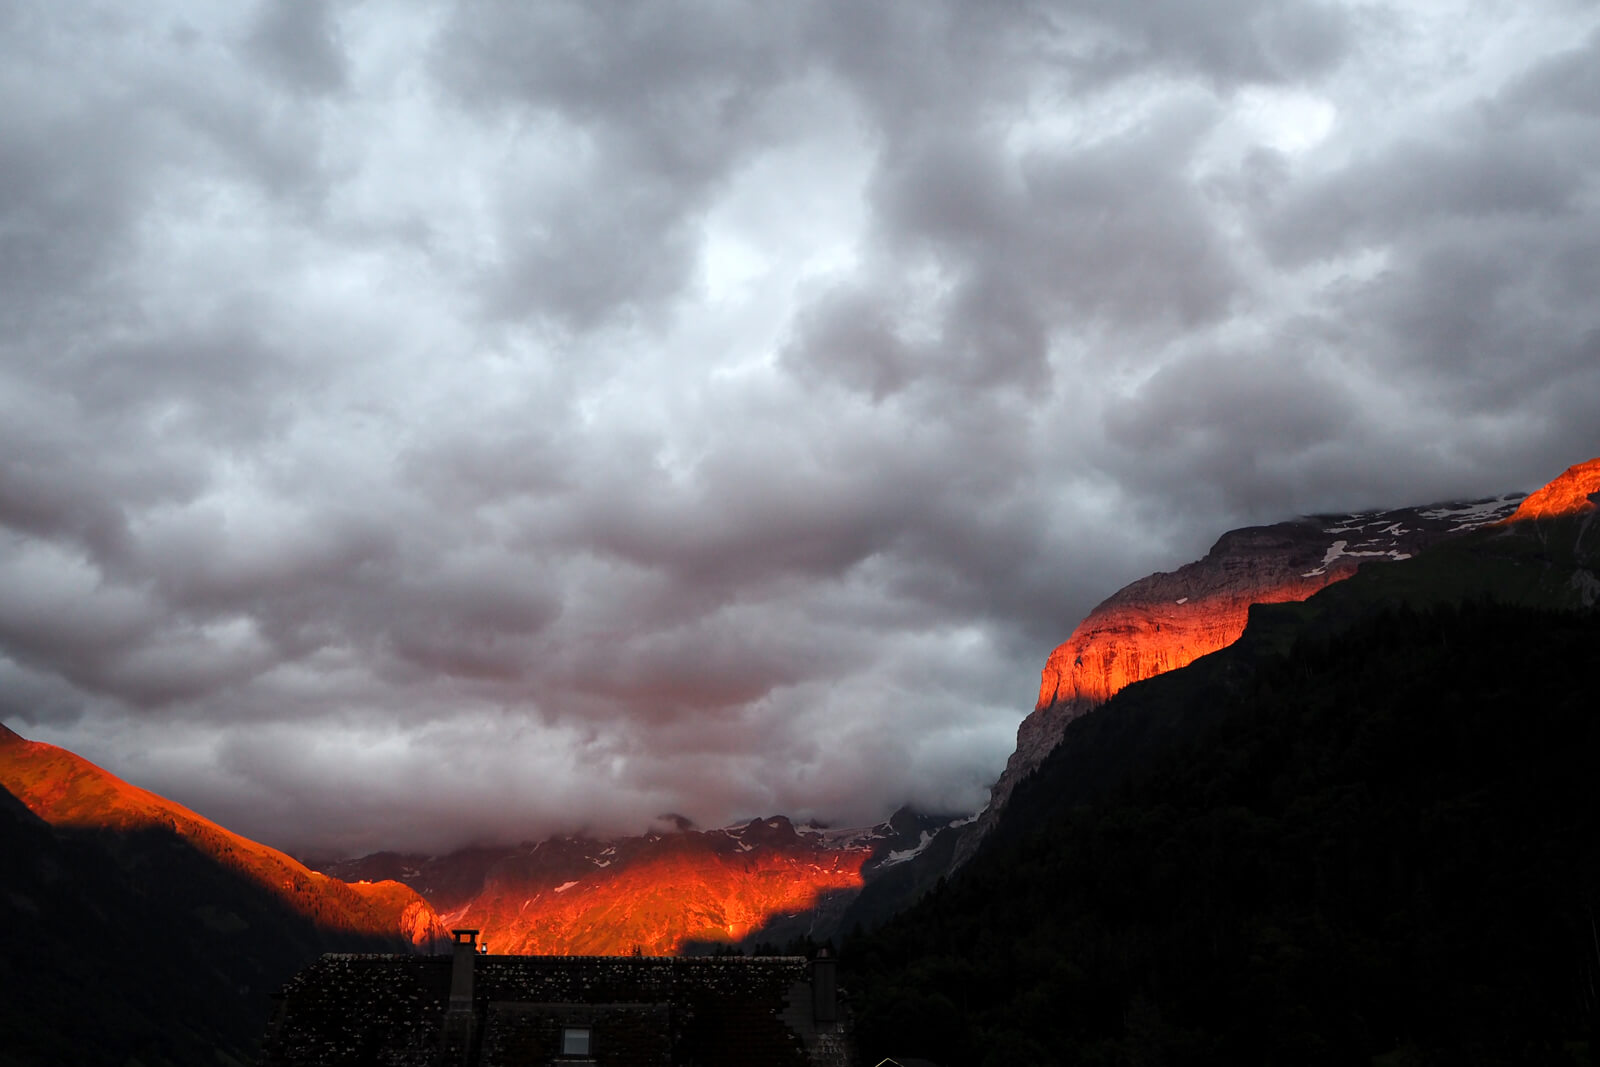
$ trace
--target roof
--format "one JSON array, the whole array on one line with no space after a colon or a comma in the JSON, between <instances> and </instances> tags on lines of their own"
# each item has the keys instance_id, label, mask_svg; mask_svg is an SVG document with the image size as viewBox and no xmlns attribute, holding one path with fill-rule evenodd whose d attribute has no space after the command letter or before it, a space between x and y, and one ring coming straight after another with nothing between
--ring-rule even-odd
<instances>
[{"instance_id":1,"label":"roof","mask_svg":"<svg viewBox=\"0 0 1600 1067\"><path fill-rule=\"evenodd\" d=\"M267 1034L262 1063L268 1067L383 1064L395 1067L433 1067L449 1052L451 1061L481 1067L547 1061L560 1054L562 1029L578 1026L594 1030L593 1063L642 1064L849 1064L844 1027L819 1013L812 997L811 962L802 957L626 957L472 956L472 1014L450 1015L452 956L328 954L288 982L281 995L279 1012Z\"/></svg>"}]
</instances>

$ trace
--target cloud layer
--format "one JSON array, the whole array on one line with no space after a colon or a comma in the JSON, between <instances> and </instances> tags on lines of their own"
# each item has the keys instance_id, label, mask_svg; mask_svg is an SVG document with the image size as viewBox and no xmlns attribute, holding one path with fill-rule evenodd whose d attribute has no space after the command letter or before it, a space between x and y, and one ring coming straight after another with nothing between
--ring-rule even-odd
<instances>
[{"instance_id":1,"label":"cloud layer","mask_svg":"<svg viewBox=\"0 0 1600 1067\"><path fill-rule=\"evenodd\" d=\"M1529 490L1600 446L1600 16L1588 5L1189 3L454 4L279 0L244 11L189 4L23 3L0 10L0 717L273 844L350 851L641 827L668 810L707 824L772 813L868 822L902 803L970 811L1003 764L1047 653L1094 603L1134 577L1194 558L1224 529L1304 512Z\"/></svg>"}]
</instances>

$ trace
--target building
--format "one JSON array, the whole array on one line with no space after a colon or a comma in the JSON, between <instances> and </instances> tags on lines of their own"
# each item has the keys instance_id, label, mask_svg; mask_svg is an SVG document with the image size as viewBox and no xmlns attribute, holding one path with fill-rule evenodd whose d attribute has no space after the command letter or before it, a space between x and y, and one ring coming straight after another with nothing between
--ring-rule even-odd
<instances>
[{"instance_id":1,"label":"building","mask_svg":"<svg viewBox=\"0 0 1600 1067\"><path fill-rule=\"evenodd\" d=\"M835 961L828 957L572 957L487 955L479 951L476 930L457 930L451 956L327 954L290 981L283 990L263 1045L264 1067L502 1067L555 1064L564 1067L639 1067L661 1065L793 1065L797 1067L850 1067L852 1062L837 997Z\"/></svg>"}]
</instances>

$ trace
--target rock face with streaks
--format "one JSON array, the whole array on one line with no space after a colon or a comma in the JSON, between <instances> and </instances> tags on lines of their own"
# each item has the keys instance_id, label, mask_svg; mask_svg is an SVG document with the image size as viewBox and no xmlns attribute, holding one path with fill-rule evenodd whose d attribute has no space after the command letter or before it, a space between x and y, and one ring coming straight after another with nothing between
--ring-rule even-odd
<instances>
[{"instance_id":1,"label":"rock face with streaks","mask_svg":"<svg viewBox=\"0 0 1600 1067\"><path fill-rule=\"evenodd\" d=\"M1014 788L1058 744L1068 723L1106 700L1128 684L1178 668L1234 642L1243 631L1252 604L1303 600L1330 584L1348 577L1366 562L1406 559L1443 537L1505 519L1517 509L1521 494L1498 498L1378 512L1310 516L1268 526L1245 528L1224 534L1205 557L1172 571L1153 574L1124 587L1099 605L1049 657L1042 674L1035 710L1019 727L1017 747L992 791L990 806L961 851L965 856L993 823Z\"/></svg>"}]
</instances>

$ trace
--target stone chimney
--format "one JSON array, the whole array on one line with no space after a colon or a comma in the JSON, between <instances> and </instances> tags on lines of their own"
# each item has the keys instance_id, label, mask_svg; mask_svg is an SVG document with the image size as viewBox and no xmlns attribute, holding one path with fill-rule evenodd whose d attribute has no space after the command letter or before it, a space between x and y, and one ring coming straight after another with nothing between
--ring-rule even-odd
<instances>
[{"instance_id":1,"label":"stone chimney","mask_svg":"<svg viewBox=\"0 0 1600 1067\"><path fill-rule=\"evenodd\" d=\"M475 958L477 954L477 938L479 931L475 929L457 929L452 931L453 955L449 1010L453 1013L463 1011L470 1012L472 1008Z\"/></svg>"},{"instance_id":2,"label":"stone chimney","mask_svg":"<svg viewBox=\"0 0 1600 1067\"><path fill-rule=\"evenodd\" d=\"M811 963L811 979L813 1022L820 1024L836 1022L838 1017L837 1002L837 962L826 948L821 948Z\"/></svg>"},{"instance_id":3,"label":"stone chimney","mask_svg":"<svg viewBox=\"0 0 1600 1067\"><path fill-rule=\"evenodd\" d=\"M478 954L477 937L479 931L474 929L459 929L451 931L453 946L450 997L445 1019L442 1063L466 1065L471 1062L474 1031L473 995L475 958Z\"/></svg>"}]
</instances>

